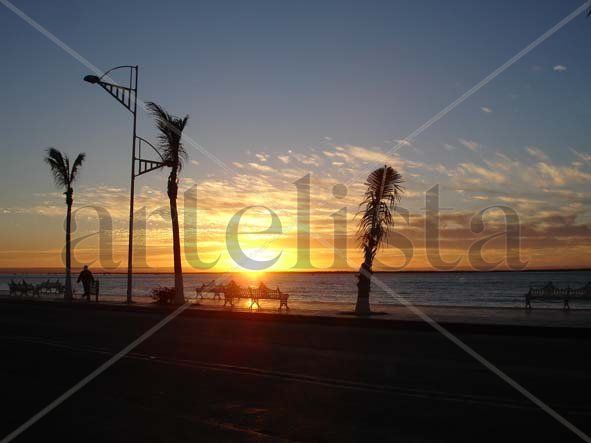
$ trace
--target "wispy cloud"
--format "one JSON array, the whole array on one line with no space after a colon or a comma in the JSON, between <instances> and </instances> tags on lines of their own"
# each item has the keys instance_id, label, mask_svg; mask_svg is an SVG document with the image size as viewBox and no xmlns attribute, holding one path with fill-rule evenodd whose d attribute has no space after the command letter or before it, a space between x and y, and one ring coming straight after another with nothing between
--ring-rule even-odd
<instances>
[{"instance_id":1,"label":"wispy cloud","mask_svg":"<svg viewBox=\"0 0 591 443\"><path fill-rule=\"evenodd\" d=\"M496 171L491 168L487 168L483 166L472 163L461 163L458 169L459 172L466 177L470 177L471 176L476 179L473 184L481 183L479 179L482 179L499 184L504 184L507 180L507 175L501 172Z\"/></svg>"},{"instance_id":2,"label":"wispy cloud","mask_svg":"<svg viewBox=\"0 0 591 443\"><path fill-rule=\"evenodd\" d=\"M263 172L269 172L273 171L273 168L267 165L263 165L252 162L251 162L247 165L254 169Z\"/></svg>"},{"instance_id":3,"label":"wispy cloud","mask_svg":"<svg viewBox=\"0 0 591 443\"><path fill-rule=\"evenodd\" d=\"M533 146L529 146L525 148L528 154L533 157L537 159L542 161L546 161L549 159L547 155L542 151L538 148Z\"/></svg>"},{"instance_id":4,"label":"wispy cloud","mask_svg":"<svg viewBox=\"0 0 591 443\"><path fill-rule=\"evenodd\" d=\"M574 154L581 160L587 163L591 162L591 154L588 154L580 152L572 148L570 148L570 151Z\"/></svg>"},{"instance_id":5,"label":"wispy cloud","mask_svg":"<svg viewBox=\"0 0 591 443\"><path fill-rule=\"evenodd\" d=\"M284 164L288 164L290 162L290 158L289 155L278 155L277 158Z\"/></svg>"},{"instance_id":6,"label":"wispy cloud","mask_svg":"<svg viewBox=\"0 0 591 443\"><path fill-rule=\"evenodd\" d=\"M459 141L463 146L474 152L478 151L480 145L478 142L470 140L462 139L463 138L459 139Z\"/></svg>"},{"instance_id":7,"label":"wispy cloud","mask_svg":"<svg viewBox=\"0 0 591 443\"><path fill-rule=\"evenodd\" d=\"M558 72L562 72L567 71L567 67L563 65L559 64L553 67L553 71Z\"/></svg>"},{"instance_id":8,"label":"wispy cloud","mask_svg":"<svg viewBox=\"0 0 591 443\"><path fill-rule=\"evenodd\" d=\"M310 154L310 155L299 153L292 153L292 157L300 163L307 166L313 166L318 167L320 166L322 162L320 157L316 154Z\"/></svg>"},{"instance_id":9,"label":"wispy cloud","mask_svg":"<svg viewBox=\"0 0 591 443\"><path fill-rule=\"evenodd\" d=\"M591 173L586 172L579 169L578 165L566 166L557 166L547 163L541 162L536 165L540 173L540 174L550 180L555 186L564 186L570 183L588 183L591 179Z\"/></svg>"},{"instance_id":10,"label":"wispy cloud","mask_svg":"<svg viewBox=\"0 0 591 443\"><path fill-rule=\"evenodd\" d=\"M183 178L179 195L196 184L200 246L206 258L215 258L224 248L227 223L234 214L248 205L265 205L281 216L283 235L273 243L272 248L286 248L285 265L294 254L297 224L297 193L294 182L309 173L313 191L311 222L313 232L328 242L333 238L331 213L344 206L348 207L349 235L353 243L355 223L352 218L364 191L363 178L348 185L348 195L332 205L334 184L343 183L343 171L353 174L373 164L377 167L387 162L400 170L406 181L402 204L413 214L408 225L402 223L397 229L409 238L417 248L424 250L424 192L436 183L441 185L442 196L452 212L441 215L446 227L442 236L442 248L447 251L460 249L477 237L469 230L471 214L486 206L501 205L514 207L523 221L523 241L530 247L546 251L568 246L573 251L572 242L576 242L578 255L591 251L591 228L588 224L588 211L591 206L591 194L585 189L591 178L591 155L572 150L554 161L536 146L522 147L524 155L508 155L469 139L460 139L455 146L448 144L439 145L447 151L457 151L441 164L434 158L415 161L411 151L406 155L396 154L389 156L380 148L349 145L324 145L315 151L310 148L269 155L252 153L233 164L236 169L234 176L211 174ZM143 187L137 194L137 207L146 208L146 232L150 258L155 264L170 265L170 222L164 181L152 187ZM107 208L113 218L114 243L125 246L128 211L126 189L101 187L95 188L81 187L77 192L76 209L90 204ZM11 224L16 217L34 216L40 219L55 218L48 225L60 228L64 213L63 195L59 191L35 196L35 204L28 208L0 207L0 220ZM96 231L96 216L90 207L77 214L78 235ZM254 209L245 215L244 222L249 231L263 231L268 225L268 213L259 214ZM313 258L321 266L333 259L322 247L314 245ZM487 223L504 223L502 213L488 211ZM455 163L464 148L480 153ZM249 247L257 248L258 236L246 237L245 244ZM55 247L54 260L59 259L61 235L50 246ZM185 200L180 196L181 228L184 228ZM116 258L124 261L126 251L117 245ZM10 260L9 255L0 253L0 265ZM222 260L221 268L230 260L226 254ZM16 241L6 244L6 248L19 246ZM356 248L352 255L356 261L359 253ZM501 229L503 225L488 225ZM428 266L421 262L416 267Z\"/></svg>"},{"instance_id":11,"label":"wispy cloud","mask_svg":"<svg viewBox=\"0 0 591 443\"><path fill-rule=\"evenodd\" d=\"M491 108L487 107L482 107L480 108L482 112L487 113L491 113L494 111Z\"/></svg>"}]
</instances>

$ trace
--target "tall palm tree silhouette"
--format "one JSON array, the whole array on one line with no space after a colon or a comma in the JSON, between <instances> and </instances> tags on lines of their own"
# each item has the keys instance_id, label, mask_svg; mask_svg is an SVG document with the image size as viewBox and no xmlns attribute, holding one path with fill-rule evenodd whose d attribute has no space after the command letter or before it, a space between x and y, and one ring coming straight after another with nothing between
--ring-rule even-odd
<instances>
[{"instance_id":1,"label":"tall palm tree silhouette","mask_svg":"<svg viewBox=\"0 0 591 443\"><path fill-rule=\"evenodd\" d=\"M179 174L182 169L183 163L187 158L187 154L181 142L182 133L188 121L189 116L177 117L170 114L163 108L156 103L150 102L145 105L149 112L154 116L155 120L156 126L160 133L158 137L159 141L158 147L166 165L171 168L167 184L167 192L169 199L170 205L173 239L173 251L176 292L174 302L177 304L185 303L184 294L179 226L177 203L178 186Z\"/></svg>"},{"instance_id":2,"label":"tall palm tree silhouette","mask_svg":"<svg viewBox=\"0 0 591 443\"><path fill-rule=\"evenodd\" d=\"M366 315L370 313L369 298L371 287L371 278L373 261L380 246L387 240L388 232L394 224L392 212L403 191L401 185L403 181L400 173L390 166L386 165L382 168L377 169L370 173L366 181L367 189L361 204L362 209L357 213L361 216L358 227L358 239L364 254L364 261L360 268L358 279L358 293L355 314Z\"/></svg>"},{"instance_id":3,"label":"tall palm tree silhouette","mask_svg":"<svg viewBox=\"0 0 591 443\"><path fill-rule=\"evenodd\" d=\"M64 296L66 300L72 300L71 265L71 213L73 201L73 185L77 178L78 174L86 155L83 153L78 154L74 162L70 165L70 160L68 156L63 154L58 150L54 148L48 148L46 151L47 155L44 160L49 165L56 185L65 190L64 194L66 197L67 213L66 218L66 269L65 292Z\"/></svg>"}]
</instances>

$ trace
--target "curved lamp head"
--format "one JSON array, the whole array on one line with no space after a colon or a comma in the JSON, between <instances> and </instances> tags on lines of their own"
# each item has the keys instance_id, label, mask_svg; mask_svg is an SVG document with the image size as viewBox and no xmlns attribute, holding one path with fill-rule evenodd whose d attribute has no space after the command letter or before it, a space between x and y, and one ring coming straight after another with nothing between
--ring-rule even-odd
<instances>
[{"instance_id":1,"label":"curved lamp head","mask_svg":"<svg viewBox=\"0 0 591 443\"><path fill-rule=\"evenodd\" d=\"M101 79L97 76L93 75L88 75L84 77L84 81L89 82L87 83L95 84L99 82L100 80Z\"/></svg>"}]
</instances>

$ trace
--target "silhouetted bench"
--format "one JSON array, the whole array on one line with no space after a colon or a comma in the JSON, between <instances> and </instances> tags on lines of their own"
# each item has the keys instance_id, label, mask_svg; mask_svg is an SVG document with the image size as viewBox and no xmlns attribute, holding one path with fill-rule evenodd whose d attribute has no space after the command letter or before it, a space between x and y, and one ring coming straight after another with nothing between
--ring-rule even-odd
<instances>
[{"instance_id":1,"label":"silhouetted bench","mask_svg":"<svg viewBox=\"0 0 591 443\"><path fill-rule=\"evenodd\" d=\"M591 282L580 288L573 289L569 287L565 288L558 288L551 282L550 282L541 288L534 288L530 287L528 293L525 294L525 309L532 309L531 301L536 300L543 302L563 302L563 309L567 310L570 309L569 301L580 300L591 301Z\"/></svg>"},{"instance_id":2,"label":"silhouetted bench","mask_svg":"<svg viewBox=\"0 0 591 443\"><path fill-rule=\"evenodd\" d=\"M48 280L45 282L43 282L37 285L36 288L37 295L41 296L54 295L63 295L65 292L65 286L61 282L57 280L54 283Z\"/></svg>"},{"instance_id":3,"label":"silhouetted bench","mask_svg":"<svg viewBox=\"0 0 591 443\"><path fill-rule=\"evenodd\" d=\"M261 285L259 288L248 288L250 292L250 296L251 300L250 309L256 304L260 308L259 300L279 300L279 310L281 311L284 306L286 310L290 310L287 303L288 302L289 294L280 291L278 287L274 290Z\"/></svg>"},{"instance_id":4,"label":"silhouetted bench","mask_svg":"<svg viewBox=\"0 0 591 443\"><path fill-rule=\"evenodd\" d=\"M98 279L96 279L91 283L90 292L90 296L93 296L94 294L95 300L97 303L99 300L100 287L100 283Z\"/></svg>"},{"instance_id":5,"label":"silhouetted bench","mask_svg":"<svg viewBox=\"0 0 591 443\"><path fill-rule=\"evenodd\" d=\"M19 283L17 283L12 280L9 284L9 295L11 296L15 295L26 296L30 293L34 295L36 294L36 287L32 284L27 283L23 280Z\"/></svg>"},{"instance_id":6,"label":"silhouetted bench","mask_svg":"<svg viewBox=\"0 0 591 443\"><path fill-rule=\"evenodd\" d=\"M232 307L234 306L234 300L244 298L248 299L250 296L249 288L243 288L238 286L234 287L228 286L224 287L223 291L224 301L224 307L228 304ZM251 306L252 308L252 303Z\"/></svg>"},{"instance_id":7,"label":"silhouetted bench","mask_svg":"<svg viewBox=\"0 0 591 443\"><path fill-rule=\"evenodd\" d=\"M278 287L274 290L267 287L263 283L257 288L250 288L252 287L243 288L236 285L233 286L229 285L225 287L224 293L224 307L228 304L233 307L235 299L250 299L249 309L252 309L255 304L260 309L260 300L279 300L279 310L281 311L284 306L286 310L289 310L288 302L289 294L280 291Z\"/></svg>"},{"instance_id":8,"label":"silhouetted bench","mask_svg":"<svg viewBox=\"0 0 591 443\"><path fill-rule=\"evenodd\" d=\"M213 281L208 284L203 283L200 287L195 287L195 297L198 299L205 299L204 294L209 293L213 294L213 299L221 300L223 294L225 289L224 285L214 285Z\"/></svg>"}]
</instances>

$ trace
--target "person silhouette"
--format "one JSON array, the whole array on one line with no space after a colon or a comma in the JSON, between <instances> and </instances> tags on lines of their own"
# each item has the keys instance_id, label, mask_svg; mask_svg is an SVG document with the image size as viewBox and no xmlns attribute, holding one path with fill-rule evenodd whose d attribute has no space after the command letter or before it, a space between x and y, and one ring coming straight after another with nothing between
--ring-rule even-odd
<instances>
[{"instance_id":1,"label":"person silhouette","mask_svg":"<svg viewBox=\"0 0 591 443\"><path fill-rule=\"evenodd\" d=\"M84 293L83 297L86 297L87 301L90 301L90 297L91 287L95 280L93 275L89 269L87 265L85 265L83 270L80 273L77 280L78 283L82 283L84 289Z\"/></svg>"}]
</instances>

